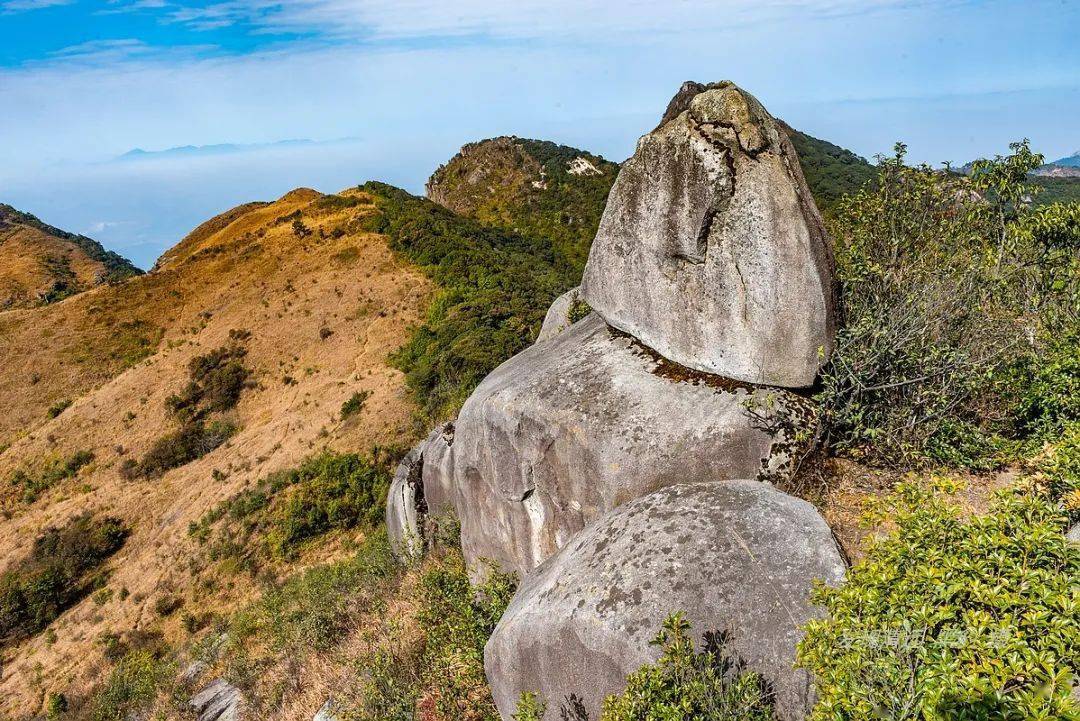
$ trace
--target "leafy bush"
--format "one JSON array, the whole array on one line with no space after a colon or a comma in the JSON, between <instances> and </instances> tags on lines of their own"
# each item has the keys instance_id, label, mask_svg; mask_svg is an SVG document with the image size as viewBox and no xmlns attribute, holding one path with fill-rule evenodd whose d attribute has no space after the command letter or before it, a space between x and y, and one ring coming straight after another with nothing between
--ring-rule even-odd
<instances>
[{"instance_id":1,"label":"leafy bush","mask_svg":"<svg viewBox=\"0 0 1080 721\"><path fill-rule=\"evenodd\" d=\"M247 351L238 344L219 348L207 354L195 357L189 363L189 383L181 393L173 395L166 399L166 407L174 414L183 419L197 420L211 413L232 409L238 402L250 374L241 362Z\"/></svg>"},{"instance_id":2,"label":"leafy bush","mask_svg":"<svg viewBox=\"0 0 1080 721\"><path fill-rule=\"evenodd\" d=\"M364 405L372 393L366 390L356 392L348 399L343 403L340 414L342 421L358 413L363 409Z\"/></svg>"},{"instance_id":3,"label":"leafy bush","mask_svg":"<svg viewBox=\"0 0 1080 721\"><path fill-rule=\"evenodd\" d=\"M94 721L122 721L140 717L138 713L151 705L161 689L176 675L176 664L146 650L137 650L129 653L120 659L102 686L94 694L90 704L90 718Z\"/></svg>"},{"instance_id":4,"label":"leafy bush","mask_svg":"<svg viewBox=\"0 0 1080 721\"><path fill-rule=\"evenodd\" d=\"M189 534L204 543L210 542L210 560L232 558L253 572L264 557L287 560L305 543L334 530L353 528L373 529L382 521L387 493L394 469L401 455L400 450L377 447L368 455L324 453L307 459L297 468L273 473L213 509L189 527Z\"/></svg>"},{"instance_id":5,"label":"leafy bush","mask_svg":"<svg viewBox=\"0 0 1080 721\"><path fill-rule=\"evenodd\" d=\"M484 676L483 648L514 592L515 584L511 577L493 570L484 582L475 587L470 584L464 561L456 543L454 530L449 530L445 539L450 545L440 548L427 560L420 581L419 608L416 615L420 636L411 643L403 643L392 634L375 653L361 662L365 680L358 704L351 717L361 721L410 721L415 718L473 721L498 721L499 717Z\"/></svg>"},{"instance_id":6,"label":"leafy bush","mask_svg":"<svg viewBox=\"0 0 1080 721\"><path fill-rule=\"evenodd\" d=\"M287 480L294 488L281 502L274 505L270 513L267 544L277 557L287 556L306 540L335 529L351 528L359 526L373 528L382 522L392 471L387 463L374 461L357 454L337 454L327 453L304 462Z\"/></svg>"},{"instance_id":7,"label":"leafy bush","mask_svg":"<svg viewBox=\"0 0 1080 721\"><path fill-rule=\"evenodd\" d=\"M131 476L151 477L184 465L203 456L224 444L238 430L235 425L227 421L215 421L207 423L203 421L186 421L175 431L156 440L141 461L129 471Z\"/></svg>"},{"instance_id":8,"label":"leafy bush","mask_svg":"<svg viewBox=\"0 0 1080 721\"><path fill-rule=\"evenodd\" d=\"M943 492L955 488L942 481L930 487L903 483L879 512L889 514L896 530L871 546L865 560L853 569L842 588L818 587L814 600L828 610L828 618L809 622L799 661L815 675L820 698L811 718L832 721L878 718L895 720L1075 718L1080 709L1070 697L1070 680L1080 669L1080 549L1063 538L1067 517L1057 502L1029 488L1002 493L988 514L964 519Z\"/></svg>"},{"instance_id":9,"label":"leafy bush","mask_svg":"<svg viewBox=\"0 0 1080 721\"><path fill-rule=\"evenodd\" d=\"M239 428L228 419L208 420L214 414L219 414L234 408L247 384L250 372L241 362L247 351L237 344L251 337L248 331L232 330L229 337L234 343L193 358L188 365L189 382L180 393L169 396L165 402L166 407L179 423L178 429L155 441L142 460L138 462L126 461L120 470L122 477L129 479L159 475L171 469L185 465L211 452L226 442Z\"/></svg>"},{"instance_id":10,"label":"leafy bush","mask_svg":"<svg viewBox=\"0 0 1080 721\"><path fill-rule=\"evenodd\" d=\"M653 644L663 646L663 656L654 664L646 665L629 676L626 690L622 694L606 698L600 721L638 721L642 719L662 719L666 721L767 721L773 718L771 694L761 676L744 668L742 662L732 657L725 649L725 639L715 637L702 652L696 650L690 632L690 625L680 613L666 618Z\"/></svg>"},{"instance_id":11,"label":"leafy bush","mask_svg":"<svg viewBox=\"0 0 1080 721\"><path fill-rule=\"evenodd\" d=\"M36 476L22 469L14 472L11 477L11 484L22 491L23 502L32 503L44 492L59 482L72 478L85 466L92 462L95 457L94 452L87 450L80 450L65 458L53 458Z\"/></svg>"},{"instance_id":12,"label":"leafy bush","mask_svg":"<svg viewBox=\"0 0 1080 721\"><path fill-rule=\"evenodd\" d=\"M92 591L101 578L96 572L103 563L122 546L129 532L121 521L112 517L97 518L85 513L74 518L62 527L49 529L36 539L30 552L0 577L0 646L18 641L42 630L63 612Z\"/></svg>"},{"instance_id":13,"label":"leafy bush","mask_svg":"<svg viewBox=\"0 0 1080 721\"><path fill-rule=\"evenodd\" d=\"M72 405L73 401L70 399L62 399L52 404L47 410L47 415L50 419L58 417L61 414Z\"/></svg>"},{"instance_id":14,"label":"leafy bush","mask_svg":"<svg viewBox=\"0 0 1080 721\"><path fill-rule=\"evenodd\" d=\"M836 452L865 457L877 463L901 466L923 463L929 457L983 468L995 460L968 456L972 451L994 449L995 443L975 441L974 434L1021 438L1026 431L1010 424L1010 406L1023 389L1015 369L1041 366L1054 354L1040 340L1060 334L1071 323L1075 329L1079 282L1074 278L1080 244L1072 244L1071 213L1029 208L1021 201L1033 189L1025 183L1025 171L1041 161L1022 143L1013 145L1013 155L977 164L971 179L962 179L924 167L904 166L904 145L898 144L896 157L880 161L878 183L840 201L831 224L837 243L837 265L846 323L837 336L837 348L822 375L823 440ZM1047 413L1042 408L1071 384L1067 347L1059 364L1048 370L1042 389L1027 399L1032 417Z\"/></svg>"}]
</instances>

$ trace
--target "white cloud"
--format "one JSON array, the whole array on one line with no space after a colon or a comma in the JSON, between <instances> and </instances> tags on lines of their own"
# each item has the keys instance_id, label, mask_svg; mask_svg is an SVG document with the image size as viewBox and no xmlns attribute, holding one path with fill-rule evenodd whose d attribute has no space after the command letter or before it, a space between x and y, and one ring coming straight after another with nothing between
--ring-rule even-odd
<instances>
[{"instance_id":1,"label":"white cloud","mask_svg":"<svg viewBox=\"0 0 1080 721\"><path fill-rule=\"evenodd\" d=\"M76 0L8 0L5 2L0 2L0 11L6 13L10 13L35 10L51 7L71 4Z\"/></svg>"}]
</instances>

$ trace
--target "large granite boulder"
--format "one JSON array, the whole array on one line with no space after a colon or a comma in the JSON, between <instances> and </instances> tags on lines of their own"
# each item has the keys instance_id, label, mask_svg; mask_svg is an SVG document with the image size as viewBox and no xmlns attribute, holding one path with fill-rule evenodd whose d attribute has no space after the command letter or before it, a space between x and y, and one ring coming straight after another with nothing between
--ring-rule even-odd
<instances>
[{"instance_id":1,"label":"large granite boulder","mask_svg":"<svg viewBox=\"0 0 1080 721\"><path fill-rule=\"evenodd\" d=\"M813 507L762 482L739 480L675 485L630 502L600 518L524 579L485 648L485 669L501 717L509 720L523 691L535 692L548 701L547 719L558 719L560 707L573 696L595 721L603 698L624 690L627 675L659 657L660 650L650 644L665 616L683 611L700 643L705 633L730 633L730 650L750 668L762 674L775 692L777 718L787 721L802 719L813 705L812 681L806 671L793 668L802 625L817 613L808 600L814 578L838 585L846 569L828 526Z\"/></svg>"},{"instance_id":2,"label":"large granite boulder","mask_svg":"<svg viewBox=\"0 0 1080 721\"><path fill-rule=\"evenodd\" d=\"M805 400L787 391L758 388L687 370L666 361L630 337L610 328L594 313L546 341L530 347L493 371L469 397L451 431L441 430L424 447L423 492L431 511L451 506L460 519L462 548L474 571L480 559L493 560L506 571L527 572L567 543L575 533L606 511L665 486L690 481L784 475L789 469L794 450L791 429L803 424L811 406Z\"/></svg>"},{"instance_id":3,"label":"large granite boulder","mask_svg":"<svg viewBox=\"0 0 1080 721\"><path fill-rule=\"evenodd\" d=\"M583 299L611 325L631 334L676 364L752 383L789 387L810 386L833 346L837 318L832 250L789 139L755 98L728 81L710 85L686 84L671 103L660 127L640 139L634 156L625 163L612 190L587 265L582 286Z\"/></svg>"}]
</instances>

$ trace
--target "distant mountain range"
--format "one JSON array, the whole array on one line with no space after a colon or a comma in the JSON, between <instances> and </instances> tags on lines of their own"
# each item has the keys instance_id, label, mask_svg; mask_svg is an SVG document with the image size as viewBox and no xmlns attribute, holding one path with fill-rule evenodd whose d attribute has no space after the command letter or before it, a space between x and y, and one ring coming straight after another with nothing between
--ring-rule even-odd
<instances>
[{"instance_id":1,"label":"distant mountain range","mask_svg":"<svg viewBox=\"0 0 1080 721\"><path fill-rule=\"evenodd\" d=\"M202 145L190 145L180 146L159 150L145 150L141 148L135 148L117 157L117 161L141 160L155 158L186 157L197 157L248 152L255 150L274 149L284 149L353 141L357 138L343 138L338 140L320 141L308 139L289 139L267 143L241 144L229 143Z\"/></svg>"}]
</instances>

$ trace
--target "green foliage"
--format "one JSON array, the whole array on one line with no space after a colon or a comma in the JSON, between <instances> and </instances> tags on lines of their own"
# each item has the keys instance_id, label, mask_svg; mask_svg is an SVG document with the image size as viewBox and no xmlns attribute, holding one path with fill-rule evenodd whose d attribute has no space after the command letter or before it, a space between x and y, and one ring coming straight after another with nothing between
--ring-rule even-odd
<instances>
[{"instance_id":1,"label":"green foliage","mask_svg":"<svg viewBox=\"0 0 1080 721\"><path fill-rule=\"evenodd\" d=\"M424 323L415 330L408 343L391 358L406 374L407 383L428 415L437 420L453 415L482 378L504 360L528 346L536 336L549 303L568 286L556 270L550 241L517 235L462 218L433 203L383 184L371 182L361 188L375 196L379 211L370 229L388 235L391 247L419 265L442 289L431 305Z\"/></svg>"},{"instance_id":2,"label":"green foliage","mask_svg":"<svg viewBox=\"0 0 1080 721\"><path fill-rule=\"evenodd\" d=\"M72 405L73 401L70 399L61 399L52 404L47 410L47 415L50 419L58 417L61 414Z\"/></svg>"},{"instance_id":3,"label":"green foliage","mask_svg":"<svg viewBox=\"0 0 1080 721\"><path fill-rule=\"evenodd\" d=\"M818 587L814 600L828 610L828 618L809 622L799 661L815 675L820 698L811 718L823 721L877 718L921 720L1075 718L1080 711L1070 697L1070 676L1080 671L1080 590L1074 581L1080 576L1080 549L1063 538L1067 518L1057 502L1038 493L1014 491L1002 492L989 513L964 519L944 493L953 489L943 482L930 487L903 483L879 512L888 514L896 530L871 546L865 560L853 569L842 588Z\"/></svg>"},{"instance_id":4,"label":"green foliage","mask_svg":"<svg viewBox=\"0 0 1080 721\"><path fill-rule=\"evenodd\" d=\"M437 550L434 557L428 559L420 580L419 607L417 615L420 637L415 643L400 643L392 634L372 657L361 662L361 670L366 679L358 707L350 717L360 721L409 721L419 717L452 721L498 721L499 717L484 677L483 648L515 591L513 577L492 570L484 582L475 587L470 584L464 561L454 539L447 538L451 545Z\"/></svg>"},{"instance_id":5,"label":"green foliage","mask_svg":"<svg viewBox=\"0 0 1080 721\"><path fill-rule=\"evenodd\" d=\"M1057 178L1047 177L1036 177L1031 179L1031 182L1039 187L1041 191L1035 199L1036 204L1073 203L1080 202L1080 178L1072 177L1061 177Z\"/></svg>"},{"instance_id":6,"label":"green foliage","mask_svg":"<svg viewBox=\"0 0 1080 721\"><path fill-rule=\"evenodd\" d=\"M296 550L305 540L319 536L331 530L358 527L374 528L383 518L387 493L393 471L385 462L373 461L357 454L334 454L328 453L307 461L291 475L289 482L296 488L275 506L270 514L272 527L266 539L273 554L283 558Z\"/></svg>"},{"instance_id":7,"label":"green foliage","mask_svg":"<svg viewBox=\"0 0 1080 721\"><path fill-rule=\"evenodd\" d=\"M732 658L724 648L722 638L702 651L696 651L690 630L690 625L680 613L666 618L653 644L663 647L663 656L654 664L647 665L628 676L627 687L622 694L608 697L603 704L601 721L767 721L773 718L771 696L759 674L745 670L741 662Z\"/></svg>"},{"instance_id":8,"label":"green foliage","mask_svg":"<svg viewBox=\"0 0 1080 721\"><path fill-rule=\"evenodd\" d=\"M62 693L50 693L46 702L46 717L47 721L54 721L63 717L69 709L69 704L66 696Z\"/></svg>"},{"instance_id":9,"label":"green foliage","mask_svg":"<svg viewBox=\"0 0 1080 721\"><path fill-rule=\"evenodd\" d=\"M363 408L367 400L371 396L371 391L364 390L355 392L343 403L340 414L342 421L359 413Z\"/></svg>"},{"instance_id":10,"label":"green foliage","mask_svg":"<svg viewBox=\"0 0 1080 721\"><path fill-rule=\"evenodd\" d=\"M198 420L211 413L229 410L237 404L250 374L242 362L247 350L237 344L223 347L192 359L189 364L189 383L181 393L169 396L166 400L166 409L183 420Z\"/></svg>"},{"instance_id":11,"label":"green foliage","mask_svg":"<svg viewBox=\"0 0 1080 721\"><path fill-rule=\"evenodd\" d=\"M986 469L1004 461L992 453L1010 446L988 436L996 434L1019 441L1032 432L1010 423L1010 405L1025 392L1019 377L1033 368L1046 368L1044 404L1038 393L1027 399L1029 416L1055 414L1053 394L1071 385L1067 346L1058 351L1062 362L1048 368L1046 361L1056 353L1044 338L1068 338L1063 329L1076 326L1078 248L1071 246L1073 215L1060 209L1032 209L1022 201L1031 191L1024 173L1040 160L1021 142L1008 157L978 163L970 181L929 169L904 165L904 145L898 144L896 157L880 161L878 183L840 201L830 225L837 240L837 264L846 323L837 336L837 348L822 375L821 403L825 442L836 452L864 457L876 463L904 466L932 460Z\"/></svg>"},{"instance_id":12,"label":"green foliage","mask_svg":"<svg viewBox=\"0 0 1080 721\"><path fill-rule=\"evenodd\" d=\"M331 531L352 528L373 529L382 521L388 488L400 454L398 450L375 447L369 455L324 453L306 460L297 468L272 474L218 506L189 527L189 534L210 545L210 561L230 559L251 570L255 570L264 558L289 559L306 543Z\"/></svg>"},{"instance_id":13,"label":"green foliage","mask_svg":"<svg viewBox=\"0 0 1080 721\"><path fill-rule=\"evenodd\" d=\"M93 452L85 449L77 451L65 458L54 458L44 465L39 473L33 474L21 469L14 472L11 477L11 484L22 491L22 500L26 503L32 503L44 492L59 482L72 478L85 466L92 462L95 457Z\"/></svg>"},{"instance_id":14,"label":"green foliage","mask_svg":"<svg viewBox=\"0 0 1080 721\"><path fill-rule=\"evenodd\" d=\"M843 196L855 193L877 181L877 169L863 158L847 150L826 141L815 138L781 123L798 155L805 178L819 208L826 214Z\"/></svg>"},{"instance_id":15,"label":"green foliage","mask_svg":"<svg viewBox=\"0 0 1080 721\"><path fill-rule=\"evenodd\" d=\"M223 444L238 431L237 425L228 419L209 420L211 416L225 412L235 407L248 383L250 372L241 362L247 351L235 342L192 359L188 364L189 381L181 393L170 395L165 401L166 409L180 422L177 429L156 440L141 461L128 463L121 469L126 478L150 477L187 464L211 452ZM247 340L251 333L234 330L229 335L233 341Z\"/></svg>"},{"instance_id":16,"label":"green foliage","mask_svg":"<svg viewBox=\"0 0 1080 721\"><path fill-rule=\"evenodd\" d=\"M546 711L546 704L541 701L536 693L527 691L522 693L517 705L515 712L512 716L512 721L542 721L544 715Z\"/></svg>"},{"instance_id":17,"label":"green foliage","mask_svg":"<svg viewBox=\"0 0 1080 721\"><path fill-rule=\"evenodd\" d=\"M107 517L98 518L85 514L74 518L64 526L47 530L35 540L29 553L0 576L0 646L15 642L41 631L63 612L92 591L101 578L96 572L103 563L122 546L129 532L119 519Z\"/></svg>"},{"instance_id":18,"label":"green foliage","mask_svg":"<svg viewBox=\"0 0 1080 721\"><path fill-rule=\"evenodd\" d=\"M263 643L274 656L295 656L298 660L311 653L328 650L343 638L357 618L380 611L389 592L399 583L402 569L392 554L385 532L379 531L363 541L356 554L347 560L312 568L291 577L279 587L268 589L261 599L232 618L230 626L230 645L234 652ZM240 673L234 680L241 681L249 674ZM252 661L241 657L241 664Z\"/></svg>"},{"instance_id":19,"label":"green foliage","mask_svg":"<svg viewBox=\"0 0 1080 721\"><path fill-rule=\"evenodd\" d=\"M203 456L221 446L239 429L229 421L219 420L207 423L203 421L186 421L175 431L165 435L155 441L144 457L129 473L133 476L151 477L184 465Z\"/></svg>"},{"instance_id":20,"label":"green foliage","mask_svg":"<svg viewBox=\"0 0 1080 721\"><path fill-rule=\"evenodd\" d=\"M176 664L146 650L137 650L129 653L119 660L102 686L95 693L90 704L90 718L94 721L122 721L139 717L139 712L151 705L161 689L176 675Z\"/></svg>"},{"instance_id":21,"label":"green foliage","mask_svg":"<svg viewBox=\"0 0 1080 721\"><path fill-rule=\"evenodd\" d=\"M569 323L573 324L587 317L592 312L592 308L581 298L575 297L568 310L567 317Z\"/></svg>"}]
</instances>

